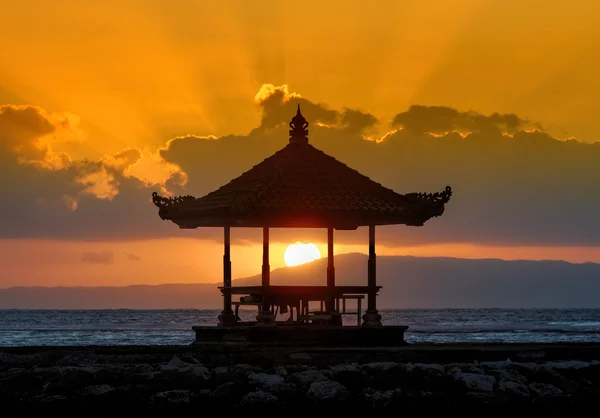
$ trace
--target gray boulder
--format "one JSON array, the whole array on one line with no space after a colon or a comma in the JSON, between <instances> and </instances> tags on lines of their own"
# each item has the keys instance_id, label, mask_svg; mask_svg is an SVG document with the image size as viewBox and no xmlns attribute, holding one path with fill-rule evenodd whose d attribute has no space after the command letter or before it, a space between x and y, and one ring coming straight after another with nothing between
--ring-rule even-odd
<instances>
[{"instance_id":1,"label":"gray boulder","mask_svg":"<svg viewBox=\"0 0 600 418\"><path fill-rule=\"evenodd\" d=\"M190 403L193 395L189 390L171 390L157 393L150 398L151 403L169 405L186 405Z\"/></svg>"},{"instance_id":2,"label":"gray boulder","mask_svg":"<svg viewBox=\"0 0 600 418\"><path fill-rule=\"evenodd\" d=\"M297 384L304 387L310 385L315 382L326 381L329 379L318 370L308 370L306 371L294 373L289 376L289 381Z\"/></svg>"},{"instance_id":3,"label":"gray boulder","mask_svg":"<svg viewBox=\"0 0 600 418\"><path fill-rule=\"evenodd\" d=\"M457 381L465 385L469 389L484 392L493 392L496 381L495 376L490 376L483 374L474 373L458 372L454 376Z\"/></svg>"},{"instance_id":4,"label":"gray boulder","mask_svg":"<svg viewBox=\"0 0 600 418\"><path fill-rule=\"evenodd\" d=\"M521 398L526 398L530 397L530 391L526 384L523 383L523 382L511 380L500 380L498 384L498 392L505 394L512 397Z\"/></svg>"},{"instance_id":5,"label":"gray boulder","mask_svg":"<svg viewBox=\"0 0 600 418\"><path fill-rule=\"evenodd\" d=\"M93 397L105 395L109 393L115 392L115 387L109 385L103 384L98 385L93 385L84 387L79 393L83 396L91 396Z\"/></svg>"},{"instance_id":6,"label":"gray boulder","mask_svg":"<svg viewBox=\"0 0 600 418\"><path fill-rule=\"evenodd\" d=\"M261 386L271 386L283 383L286 381L283 377L276 374L256 373L252 373L248 375L248 379L249 383Z\"/></svg>"},{"instance_id":7,"label":"gray boulder","mask_svg":"<svg viewBox=\"0 0 600 418\"><path fill-rule=\"evenodd\" d=\"M242 399L240 403L242 405L264 405L275 404L279 401L277 397L271 393L263 391L254 391L256 392L251 392L245 395Z\"/></svg>"},{"instance_id":8,"label":"gray boulder","mask_svg":"<svg viewBox=\"0 0 600 418\"><path fill-rule=\"evenodd\" d=\"M537 397L542 398L552 398L559 397L563 395L562 391L556 387L550 384L546 383L534 382L529 385L529 388L533 394Z\"/></svg>"},{"instance_id":9,"label":"gray boulder","mask_svg":"<svg viewBox=\"0 0 600 418\"><path fill-rule=\"evenodd\" d=\"M326 381L316 381L311 384L307 393L307 396L314 401L321 402L341 402L350 399L350 393L347 388L338 382L328 380Z\"/></svg>"}]
</instances>

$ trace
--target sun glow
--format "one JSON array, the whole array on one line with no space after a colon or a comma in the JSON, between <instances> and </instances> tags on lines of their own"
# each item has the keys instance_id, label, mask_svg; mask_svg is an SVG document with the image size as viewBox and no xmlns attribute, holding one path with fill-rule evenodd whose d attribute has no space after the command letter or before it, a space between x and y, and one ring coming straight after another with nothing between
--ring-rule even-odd
<instances>
[{"instance_id":1,"label":"sun glow","mask_svg":"<svg viewBox=\"0 0 600 418\"><path fill-rule=\"evenodd\" d=\"M288 267L295 266L313 261L321 258L320 249L313 243L304 243L298 242L288 246L284 254L284 259L285 263Z\"/></svg>"}]
</instances>

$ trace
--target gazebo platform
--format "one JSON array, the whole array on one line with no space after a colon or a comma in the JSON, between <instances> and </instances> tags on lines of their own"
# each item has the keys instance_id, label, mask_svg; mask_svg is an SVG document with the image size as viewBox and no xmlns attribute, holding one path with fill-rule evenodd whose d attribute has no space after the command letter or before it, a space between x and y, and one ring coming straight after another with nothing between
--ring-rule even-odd
<instances>
[{"instance_id":1,"label":"gazebo platform","mask_svg":"<svg viewBox=\"0 0 600 418\"><path fill-rule=\"evenodd\" d=\"M192 327L196 334L195 344L220 343L265 343L281 345L324 346L342 346L346 347L371 346L399 346L407 344L404 339L404 334L408 326L387 326L375 327L337 326L338 327L325 326L287 325L270 327L252 326L238 326L231 327L203 326Z\"/></svg>"}]
</instances>

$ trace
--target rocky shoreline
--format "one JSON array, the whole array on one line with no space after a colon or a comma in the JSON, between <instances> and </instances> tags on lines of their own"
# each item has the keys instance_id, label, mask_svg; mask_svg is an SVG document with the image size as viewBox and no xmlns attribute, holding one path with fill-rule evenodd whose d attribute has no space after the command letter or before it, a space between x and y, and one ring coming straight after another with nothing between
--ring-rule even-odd
<instances>
[{"instance_id":1,"label":"rocky shoreline","mask_svg":"<svg viewBox=\"0 0 600 418\"><path fill-rule=\"evenodd\" d=\"M202 413L206 410L241 413L246 416L293 416L325 410L344 412L376 411L376 416L421 415L426 412L499 415L517 411L559 416L592 407L600 393L600 347L579 345L561 346L457 346L405 347L394 349L331 349L276 347L245 347L220 345L209 347L66 347L0 348L0 403L5 411L15 411L15 416L52 415L104 416L128 412L153 416L175 412Z\"/></svg>"}]
</instances>

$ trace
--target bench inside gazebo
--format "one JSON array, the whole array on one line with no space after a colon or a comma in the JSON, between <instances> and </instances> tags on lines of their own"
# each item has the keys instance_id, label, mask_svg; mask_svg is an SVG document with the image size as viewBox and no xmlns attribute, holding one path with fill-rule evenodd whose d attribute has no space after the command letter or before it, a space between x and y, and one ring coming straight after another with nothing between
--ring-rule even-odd
<instances>
[{"instance_id":1,"label":"bench inside gazebo","mask_svg":"<svg viewBox=\"0 0 600 418\"><path fill-rule=\"evenodd\" d=\"M450 187L439 193L412 193L403 195L383 186L314 147L308 141L308 123L299 109L290 123L289 143L274 154L220 188L200 198L189 197L163 197L153 192L153 200L163 220L170 220L183 229L195 229L201 227L222 227L224 231L223 285L219 288L223 296L223 308L216 327L196 326L196 342L236 340L253 341L287 341L320 343L403 344L406 326L383 326L376 304L376 296L381 287L376 285L375 226L402 224L410 226L422 226L427 220L441 215L451 195ZM269 231L273 228L322 228L327 230L328 241L327 260L327 281L321 286L278 286L270 284ZM368 227L369 237L367 278L364 286L337 286L335 280L334 253L334 230L355 230L360 227ZM230 242L233 227L263 228L263 246L261 284L257 286L232 286ZM356 300L358 310L350 313L360 318L363 297L367 299L366 311L360 324L343 326L342 315L346 314L346 300ZM246 305L258 307L256 321L241 321L238 308ZM285 321L277 320L279 312L290 308L290 316ZM310 302L319 303L317 312L309 309Z\"/></svg>"},{"instance_id":2,"label":"bench inside gazebo","mask_svg":"<svg viewBox=\"0 0 600 418\"><path fill-rule=\"evenodd\" d=\"M311 324L330 325L342 325L342 316L349 315L356 317L356 325L361 326L362 301L369 290L368 286L334 286L333 290L326 286L270 286L266 289L262 286L236 286L229 289L230 295L246 295L240 297L238 301L232 301L232 306L235 307L236 325L253 325L255 321L243 322L239 316L239 307L244 306L253 306L261 310L264 298L269 305L269 311L273 313L275 323L282 326L289 325L307 325ZM289 309L289 317L284 320L278 320L279 310L283 315ZM319 302L319 308L315 311L310 310L310 302ZM352 312L347 305L347 301L355 301L356 309ZM326 310L327 303L330 299L334 301L333 309ZM224 292L224 287L218 287ZM265 299L265 293L270 294ZM378 286L377 291L382 287Z\"/></svg>"}]
</instances>

